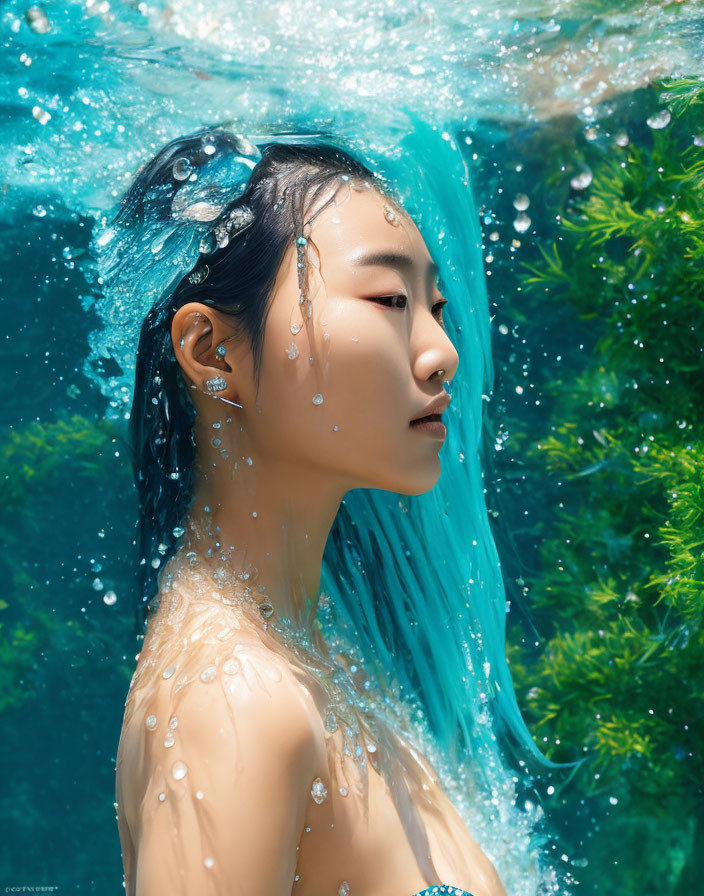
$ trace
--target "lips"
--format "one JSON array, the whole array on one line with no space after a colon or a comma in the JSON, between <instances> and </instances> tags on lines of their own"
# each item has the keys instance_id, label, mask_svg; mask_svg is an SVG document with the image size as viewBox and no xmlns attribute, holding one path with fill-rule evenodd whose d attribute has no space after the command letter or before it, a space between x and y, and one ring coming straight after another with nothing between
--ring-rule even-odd
<instances>
[{"instance_id":1,"label":"lips","mask_svg":"<svg viewBox=\"0 0 704 896\"><path fill-rule=\"evenodd\" d=\"M430 420L439 420L441 415L447 408L451 401L450 395L444 392L434 398L434 400L427 404L425 409L426 413L425 416L411 420L411 423L419 422L421 419L427 422Z\"/></svg>"},{"instance_id":2,"label":"lips","mask_svg":"<svg viewBox=\"0 0 704 896\"><path fill-rule=\"evenodd\" d=\"M435 421L442 422L441 414L432 414L421 418L411 421L411 425L413 425L425 422Z\"/></svg>"}]
</instances>

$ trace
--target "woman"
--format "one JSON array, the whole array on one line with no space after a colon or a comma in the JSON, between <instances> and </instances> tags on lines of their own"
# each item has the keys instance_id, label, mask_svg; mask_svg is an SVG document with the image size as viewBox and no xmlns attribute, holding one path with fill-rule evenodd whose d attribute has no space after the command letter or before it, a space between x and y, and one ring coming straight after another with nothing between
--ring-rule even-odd
<instances>
[{"instance_id":1,"label":"woman","mask_svg":"<svg viewBox=\"0 0 704 896\"><path fill-rule=\"evenodd\" d=\"M369 587L381 569L415 563L410 551L362 557L347 538L348 567L340 565L338 587L347 591L343 609L320 588L325 544L355 527L349 493L391 492L403 517L410 509L398 496L420 496L437 485L446 430L439 418L450 402L442 384L453 380L460 358L445 328L437 267L419 230L386 181L349 152L322 140L254 143L222 129L208 129L168 145L140 172L103 244L119 231L146 225L155 253L187 232L199 238L195 265L178 247L177 275L154 304L141 331L131 421L139 496L144 600L150 617L129 693L118 750L116 801L127 894L192 893L394 895L458 891L480 896L505 896L506 890L449 795L450 781L429 758L433 748L417 721L423 710L452 722L447 693L426 697L433 683L418 653L403 648L430 643L410 604ZM482 692L475 725L465 734L485 772L497 765L486 752L494 737L479 732L487 696ZM441 620L446 633L472 624L473 612L468 601L464 621ZM360 595L372 591L373 612ZM372 574L365 584L362 559Z\"/></svg>"}]
</instances>

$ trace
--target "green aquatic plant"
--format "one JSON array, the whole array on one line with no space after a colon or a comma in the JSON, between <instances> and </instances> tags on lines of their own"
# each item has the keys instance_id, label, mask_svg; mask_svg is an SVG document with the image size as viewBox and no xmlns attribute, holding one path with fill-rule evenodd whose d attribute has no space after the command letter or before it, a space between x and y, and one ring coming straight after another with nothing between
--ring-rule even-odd
<instances>
[{"instance_id":1,"label":"green aquatic plant","mask_svg":"<svg viewBox=\"0 0 704 896\"><path fill-rule=\"evenodd\" d=\"M523 321L546 313L547 302L584 323L583 340L556 335L565 363L543 387L548 410L539 424L511 418L507 425L524 455L525 478L554 501L551 519L542 522L534 572L524 573L528 605L542 642L526 637L515 625L509 655L523 710L542 749L554 760L586 759L566 782L557 784L552 807L566 819L578 809L585 825L577 848L585 857L575 873L586 893L608 888L634 896L693 893L704 875L704 628L704 414L704 113L704 84L684 77L647 90L637 107L651 111L650 128L634 127L627 145L582 147L593 175L589 189L569 194L565 203L551 208L559 216L556 230L524 265L518 302Z\"/></svg>"},{"instance_id":2,"label":"green aquatic plant","mask_svg":"<svg viewBox=\"0 0 704 896\"><path fill-rule=\"evenodd\" d=\"M133 669L132 598L128 587L131 580L134 503L123 433L112 424L81 416L59 417L55 420L14 425L0 434L0 470L4 512L0 521L2 592L0 603L0 720L5 761L12 770L12 783L0 796L0 809L14 837L0 848L0 878L16 881L19 855L24 868L44 869L47 843L67 843L72 835L56 829L56 818L80 810L81 830L89 831L96 850L78 853L67 868L71 880L115 877L119 870L119 855L114 854L114 749L119 731L120 711ZM119 595L116 601L103 599L110 588Z\"/></svg>"},{"instance_id":3,"label":"green aquatic plant","mask_svg":"<svg viewBox=\"0 0 704 896\"><path fill-rule=\"evenodd\" d=\"M74 524L71 509L81 495L94 497L98 514L101 500L108 501L105 473L117 446L125 443L122 434L112 423L75 416L50 422L35 422L8 430L0 445L0 470L4 512L0 521L0 539L5 547L1 562L4 593L0 603L0 712L17 708L36 697L45 682L43 671L52 656L72 656L71 669L84 668L92 652L101 657L115 651L110 642L117 630L102 617L82 613L77 605L86 603L86 594L91 595L91 571L87 567L83 576L60 577L60 587L40 574L57 566L54 557L60 553L59 567L73 564L75 552L81 555L81 540L92 535ZM128 472L120 467L112 473L123 476L129 493ZM81 520L88 522L88 513Z\"/></svg>"}]
</instances>

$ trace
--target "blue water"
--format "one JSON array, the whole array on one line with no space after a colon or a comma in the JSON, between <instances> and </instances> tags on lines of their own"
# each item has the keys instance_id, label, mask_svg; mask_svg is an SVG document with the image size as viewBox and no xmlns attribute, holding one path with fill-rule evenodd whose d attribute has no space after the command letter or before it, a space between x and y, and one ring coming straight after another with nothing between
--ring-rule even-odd
<instances>
[{"instance_id":1,"label":"blue water","mask_svg":"<svg viewBox=\"0 0 704 896\"><path fill-rule=\"evenodd\" d=\"M703 3L620 3L616 11L598 2L440 2L431 8L422 3L357 2L322 9L319 3L66 3L35 7L10 1L2 6L0 157L2 168L0 301L3 313L1 369L5 385L0 453L4 486L2 636L0 643L0 727L8 771L1 797L5 834L0 845L0 882L5 886L55 886L59 892L121 893L122 872L113 810L114 762L123 701L137 647L132 634L132 550L134 507L122 420L125 384L118 366L106 359L109 312L98 305L88 249L92 228L102 222L143 161L167 140L209 122L235 118L247 134L299 127L365 135L371 146L404 125L401 105L464 136L465 159L487 178L477 186L483 202L500 207L501 167L511 165L511 188L528 190L518 175L529 162L510 135L547 132L563 116L597 137L608 108L657 73L702 73Z\"/></svg>"}]
</instances>

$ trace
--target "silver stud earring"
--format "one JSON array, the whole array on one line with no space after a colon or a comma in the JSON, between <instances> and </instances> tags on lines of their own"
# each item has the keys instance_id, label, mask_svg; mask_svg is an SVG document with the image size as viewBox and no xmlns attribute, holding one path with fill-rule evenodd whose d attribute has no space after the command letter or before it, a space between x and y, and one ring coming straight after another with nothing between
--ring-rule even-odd
<instances>
[{"instance_id":1,"label":"silver stud earring","mask_svg":"<svg viewBox=\"0 0 704 896\"><path fill-rule=\"evenodd\" d=\"M205 381L205 392L213 393L227 389L227 382L223 377L219 376ZM215 395L216 398L231 405L243 409L242 405L218 395Z\"/></svg>"}]
</instances>

